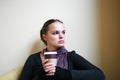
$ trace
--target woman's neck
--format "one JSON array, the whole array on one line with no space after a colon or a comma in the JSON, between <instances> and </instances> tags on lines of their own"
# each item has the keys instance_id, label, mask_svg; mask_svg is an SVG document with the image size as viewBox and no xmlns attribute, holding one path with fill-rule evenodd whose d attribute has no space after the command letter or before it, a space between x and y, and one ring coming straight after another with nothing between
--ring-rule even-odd
<instances>
[{"instance_id":1,"label":"woman's neck","mask_svg":"<svg viewBox=\"0 0 120 80\"><path fill-rule=\"evenodd\" d=\"M56 51L58 49L56 48L47 46L47 50L50 51Z\"/></svg>"}]
</instances>

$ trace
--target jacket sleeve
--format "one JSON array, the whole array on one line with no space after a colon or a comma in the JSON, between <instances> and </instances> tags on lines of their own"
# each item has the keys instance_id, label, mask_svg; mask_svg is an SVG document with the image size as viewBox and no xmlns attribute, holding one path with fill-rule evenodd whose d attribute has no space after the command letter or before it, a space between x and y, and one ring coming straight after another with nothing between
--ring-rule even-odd
<instances>
[{"instance_id":1,"label":"jacket sleeve","mask_svg":"<svg viewBox=\"0 0 120 80\"><path fill-rule=\"evenodd\" d=\"M65 69L63 69L58 67L56 68L55 79L60 80L105 80L105 77L103 72L97 67L89 62L84 58L77 54L75 53L77 52L73 51L69 54L68 59L70 62L69 68L70 67L72 68L67 70Z\"/></svg>"},{"instance_id":2,"label":"jacket sleeve","mask_svg":"<svg viewBox=\"0 0 120 80\"><path fill-rule=\"evenodd\" d=\"M84 58L77 54L76 53L74 50L71 54L71 59L73 68L72 68L71 72L71 76L72 80L105 80L105 77L103 73L99 68L92 64Z\"/></svg>"}]
</instances>

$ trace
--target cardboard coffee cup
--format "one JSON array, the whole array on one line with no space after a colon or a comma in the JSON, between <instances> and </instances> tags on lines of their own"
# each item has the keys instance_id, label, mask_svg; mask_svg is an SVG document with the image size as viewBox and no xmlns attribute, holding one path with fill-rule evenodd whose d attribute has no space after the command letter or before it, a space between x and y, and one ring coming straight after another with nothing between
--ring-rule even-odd
<instances>
[{"instance_id":1,"label":"cardboard coffee cup","mask_svg":"<svg viewBox=\"0 0 120 80\"><path fill-rule=\"evenodd\" d=\"M49 60L49 62L50 62L54 64L56 67L57 61L57 52L44 52L44 54L45 58Z\"/></svg>"}]
</instances>

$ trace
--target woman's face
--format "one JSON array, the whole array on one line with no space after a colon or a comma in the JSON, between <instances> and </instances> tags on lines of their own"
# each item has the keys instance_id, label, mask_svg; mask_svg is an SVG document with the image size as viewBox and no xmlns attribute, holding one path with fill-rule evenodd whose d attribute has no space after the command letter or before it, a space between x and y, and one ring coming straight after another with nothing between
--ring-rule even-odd
<instances>
[{"instance_id":1,"label":"woman's face","mask_svg":"<svg viewBox=\"0 0 120 80\"><path fill-rule=\"evenodd\" d=\"M65 29L64 24L63 24L59 22L55 22L51 24L48 26L48 31L46 35L44 34L43 33L43 38L47 43L47 48L51 50L54 50L58 48L59 47L64 46L65 40Z\"/></svg>"}]
</instances>

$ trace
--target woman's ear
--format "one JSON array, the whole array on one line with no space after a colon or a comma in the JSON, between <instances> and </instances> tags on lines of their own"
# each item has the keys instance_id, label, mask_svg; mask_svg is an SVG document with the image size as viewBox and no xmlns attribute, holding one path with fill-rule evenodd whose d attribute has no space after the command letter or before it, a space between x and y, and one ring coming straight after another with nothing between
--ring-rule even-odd
<instances>
[{"instance_id":1,"label":"woman's ear","mask_svg":"<svg viewBox=\"0 0 120 80\"><path fill-rule=\"evenodd\" d=\"M42 34L42 38L46 41L47 39L45 34Z\"/></svg>"}]
</instances>

